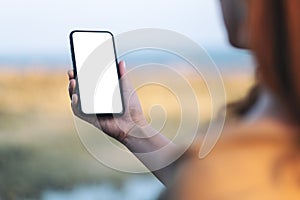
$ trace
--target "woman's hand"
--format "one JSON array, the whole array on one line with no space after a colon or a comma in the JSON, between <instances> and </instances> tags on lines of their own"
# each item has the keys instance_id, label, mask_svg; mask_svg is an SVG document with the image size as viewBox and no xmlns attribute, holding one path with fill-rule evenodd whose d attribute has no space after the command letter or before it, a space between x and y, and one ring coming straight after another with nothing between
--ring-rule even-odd
<instances>
[{"instance_id":1,"label":"woman's hand","mask_svg":"<svg viewBox=\"0 0 300 200\"><path fill-rule=\"evenodd\" d=\"M94 116L90 115L86 115L82 113L78 110L78 94L76 94L76 81L74 78L74 74L73 70L68 71L69 81L69 93L71 100L71 106L74 114L81 119L90 123L104 132L110 136L116 139L122 143L130 131L136 126L146 126L147 122L143 114L140 104L139 100L133 88L128 81L125 76L125 62L121 61L119 64L119 68L121 76L120 82L121 81L125 112L122 116L107 116L103 117L94 115Z\"/></svg>"},{"instance_id":2,"label":"woman's hand","mask_svg":"<svg viewBox=\"0 0 300 200\"><path fill-rule=\"evenodd\" d=\"M121 77L120 81L121 81L124 104L125 111L122 116L103 117L95 115L85 115L78 110L78 96L76 93L76 81L74 78L74 73L72 70L68 72L69 80L69 93L72 101L71 103L72 109L75 115L97 127L108 135L116 139L127 147L131 152L135 154L140 161L163 183L166 185L170 185L173 179L174 165L165 166L163 160L167 160L168 156L173 155L173 152L177 151L177 147L172 144L168 150L160 154L153 161L153 156L146 156L146 154L160 149L173 142L152 128L147 122L144 116L137 96L133 88L130 84L125 75L125 63L120 61L119 66ZM157 169L160 164L162 169Z\"/></svg>"}]
</instances>

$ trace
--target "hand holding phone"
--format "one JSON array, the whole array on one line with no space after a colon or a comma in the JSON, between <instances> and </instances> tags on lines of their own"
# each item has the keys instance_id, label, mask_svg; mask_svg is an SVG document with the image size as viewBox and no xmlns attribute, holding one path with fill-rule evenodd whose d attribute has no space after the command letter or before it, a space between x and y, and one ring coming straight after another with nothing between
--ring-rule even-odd
<instances>
[{"instance_id":1,"label":"hand holding phone","mask_svg":"<svg viewBox=\"0 0 300 200\"><path fill-rule=\"evenodd\" d=\"M68 72L69 80L69 94L72 100L71 104L73 112L76 116L98 128L108 135L114 138L125 145L129 150L133 152L142 163L151 171L157 166L157 162L152 163L144 154L148 152L153 152L168 145L173 142L152 128L145 119L138 97L130 83L126 77L125 72L125 64L122 60L116 67L118 71L120 84L122 87L123 104L122 115L107 115L107 111L98 113L99 110L92 110L93 115L84 113L83 110L80 110L79 92L82 88L76 86L80 86L77 63L74 68ZM156 175L156 171L152 172L160 179L165 180L164 174L170 174L167 172L162 174L159 169ZM157 157L158 162L164 158L164 156L160 157ZM152 155L149 159L153 161ZM87 85L91 83L87 81ZM140 151L143 154L139 154Z\"/></svg>"},{"instance_id":2,"label":"hand holding phone","mask_svg":"<svg viewBox=\"0 0 300 200\"><path fill-rule=\"evenodd\" d=\"M72 109L74 114L83 120L88 122L100 129L111 137L115 138L120 141L124 139L130 130L135 126L145 126L147 122L143 114L138 97L130 83L125 76L125 62L116 63L111 69L116 69L113 74L114 82L118 81L117 82L120 86L121 99L116 99L120 102L122 102L122 109L118 113L99 112L102 111L98 109L96 113L95 110L91 110L93 114L81 109L83 104L81 104L80 99L83 90L80 86L80 72L78 69L78 67L82 66L83 61L79 59L75 52L82 52L80 50L76 51L77 43L75 43L74 33L78 31L73 31L70 36L71 42L71 48L73 60L73 70L68 71L69 81L69 94L72 101L71 103ZM98 64L96 61L95 65L100 68L102 67L99 63L101 63L101 60ZM89 46L94 45L95 41L90 40L92 44ZM103 56L103 55L96 55L99 56L99 61ZM88 56L87 52L84 53L85 57L89 57ZM90 101L90 99L81 99L81 101L84 100ZM91 33L88 31L81 31L85 33ZM102 103L101 101L97 101L96 104ZM122 115L118 114L121 111L123 111ZM115 56L115 52L113 50L113 56ZM89 72L93 75L93 70ZM91 82L87 81L87 84L91 84ZM91 85L91 87L95 88L95 85ZM87 72L88 71L93 68L88 68ZM90 98L94 98L93 94ZM111 33L109 37L112 38ZM118 90L113 89L114 92ZM100 32L102 36L103 32Z\"/></svg>"}]
</instances>

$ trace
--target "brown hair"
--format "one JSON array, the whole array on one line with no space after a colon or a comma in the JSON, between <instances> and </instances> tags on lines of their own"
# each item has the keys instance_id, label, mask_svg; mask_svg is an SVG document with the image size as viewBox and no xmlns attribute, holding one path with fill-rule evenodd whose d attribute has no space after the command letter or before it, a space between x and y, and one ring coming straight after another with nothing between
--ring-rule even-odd
<instances>
[{"instance_id":1,"label":"brown hair","mask_svg":"<svg viewBox=\"0 0 300 200\"><path fill-rule=\"evenodd\" d=\"M258 64L258 85L253 87L246 99L228 106L238 115L242 116L253 106L259 95L260 84L264 85L272 91L288 108L298 121L300 120L300 78L296 77L300 74L300 0L249 0L249 13L250 47L254 53Z\"/></svg>"}]
</instances>

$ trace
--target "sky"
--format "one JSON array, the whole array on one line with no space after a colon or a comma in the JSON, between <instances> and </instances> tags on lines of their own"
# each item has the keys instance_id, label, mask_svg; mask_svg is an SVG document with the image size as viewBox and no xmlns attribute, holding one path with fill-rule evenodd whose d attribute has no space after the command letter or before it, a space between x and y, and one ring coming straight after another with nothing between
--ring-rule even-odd
<instances>
[{"instance_id":1,"label":"sky","mask_svg":"<svg viewBox=\"0 0 300 200\"><path fill-rule=\"evenodd\" d=\"M206 48L210 49L215 48L220 49L229 47L222 19L218 0L105 0L10 0L0 0L0 24L1 28L0 45L0 55L27 54L58 54L69 52L69 46L68 35L71 30L78 29L109 30L115 34L142 28L159 28L172 30L185 35Z\"/></svg>"}]
</instances>

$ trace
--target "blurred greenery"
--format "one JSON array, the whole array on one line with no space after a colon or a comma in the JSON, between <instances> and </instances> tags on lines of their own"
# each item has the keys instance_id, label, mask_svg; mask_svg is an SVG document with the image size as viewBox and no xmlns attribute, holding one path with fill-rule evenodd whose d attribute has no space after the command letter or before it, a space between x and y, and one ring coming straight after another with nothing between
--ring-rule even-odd
<instances>
[{"instance_id":1,"label":"blurred greenery","mask_svg":"<svg viewBox=\"0 0 300 200\"><path fill-rule=\"evenodd\" d=\"M73 117L70 110L69 102L67 92L67 78L64 72L42 72L6 71L1 73L0 88L1 88L0 113L0 199L13 199L39 197L42 191L48 189L69 189L74 186L80 184L91 184L109 180L111 182L119 183L127 174L118 174L100 164L89 155L80 142L79 138L74 127Z\"/></svg>"}]
</instances>

